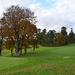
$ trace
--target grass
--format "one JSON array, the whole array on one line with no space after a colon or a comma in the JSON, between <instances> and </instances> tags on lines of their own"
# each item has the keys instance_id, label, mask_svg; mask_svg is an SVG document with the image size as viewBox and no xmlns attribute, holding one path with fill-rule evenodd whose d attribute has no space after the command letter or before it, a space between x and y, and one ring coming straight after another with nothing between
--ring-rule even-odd
<instances>
[{"instance_id":1,"label":"grass","mask_svg":"<svg viewBox=\"0 0 75 75\"><path fill-rule=\"evenodd\" d=\"M36 49L35 53L36 54L32 53L32 49L28 49L26 56L24 53L22 56L19 57L3 56L10 53L10 50L3 50L2 54L4 55L0 57L0 75L75 75L75 44L71 44L73 45L69 45L60 47L41 47Z\"/></svg>"}]
</instances>

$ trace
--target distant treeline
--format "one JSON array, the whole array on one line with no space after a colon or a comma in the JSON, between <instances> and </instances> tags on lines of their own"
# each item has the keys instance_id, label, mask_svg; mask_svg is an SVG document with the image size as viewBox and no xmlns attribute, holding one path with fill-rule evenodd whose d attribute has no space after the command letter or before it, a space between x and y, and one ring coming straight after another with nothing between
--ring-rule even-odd
<instances>
[{"instance_id":1,"label":"distant treeline","mask_svg":"<svg viewBox=\"0 0 75 75\"><path fill-rule=\"evenodd\" d=\"M61 29L61 31L62 32L58 33L54 30L49 30L48 33L46 29L43 29L41 33L41 30L42 29L37 29L38 37L38 39L40 43L40 45L45 46L49 46L47 47L54 46L63 46L68 44L72 44L75 43L75 35L72 28L71 29L70 33L68 35L66 30L68 29L67 28L63 26Z\"/></svg>"}]
</instances>

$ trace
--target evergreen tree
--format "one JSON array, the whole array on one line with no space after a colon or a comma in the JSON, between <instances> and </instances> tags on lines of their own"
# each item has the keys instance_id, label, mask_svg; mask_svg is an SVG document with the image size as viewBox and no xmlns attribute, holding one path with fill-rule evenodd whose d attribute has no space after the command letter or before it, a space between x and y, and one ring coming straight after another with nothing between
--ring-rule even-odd
<instances>
[{"instance_id":1,"label":"evergreen tree","mask_svg":"<svg viewBox=\"0 0 75 75\"><path fill-rule=\"evenodd\" d=\"M41 36L42 34L42 46L46 46L46 29L43 29L42 32Z\"/></svg>"},{"instance_id":2,"label":"evergreen tree","mask_svg":"<svg viewBox=\"0 0 75 75\"><path fill-rule=\"evenodd\" d=\"M47 42L48 46L54 46L54 42L55 36L56 31L54 30L49 30L49 32L47 34Z\"/></svg>"},{"instance_id":3,"label":"evergreen tree","mask_svg":"<svg viewBox=\"0 0 75 75\"><path fill-rule=\"evenodd\" d=\"M72 43L70 44L74 43L74 33L72 28L71 27L71 32L69 34L69 43Z\"/></svg>"},{"instance_id":4,"label":"evergreen tree","mask_svg":"<svg viewBox=\"0 0 75 75\"><path fill-rule=\"evenodd\" d=\"M61 33L62 33L64 37L66 42L64 43L67 44L68 44L67 32L67 30L66 32L67 28L63 26L61 29Z\"/></svg>"},{"instance_id":5,"label":"evergreen tree","mask_svg":"<svg viewBox=\"0 0 75 75\"><path fill-rule=\"evenodd\" d=\"M66 29L67 28L63 26L61 29L61 33L65 36L67 35Z\"/></svg>"}]
</instances>

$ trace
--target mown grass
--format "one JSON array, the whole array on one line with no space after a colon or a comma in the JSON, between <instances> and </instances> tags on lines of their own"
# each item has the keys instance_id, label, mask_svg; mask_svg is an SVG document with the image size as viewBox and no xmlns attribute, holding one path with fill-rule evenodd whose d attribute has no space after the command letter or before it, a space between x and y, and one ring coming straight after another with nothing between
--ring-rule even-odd
<instances>
[{"instance_id":1,"label":"mown grass","mask_svg":"<svg viewBox=\"0 0 75 75\"><path fill-rule=\"evenodd\" d=\"M8 50L4 50L2 54L4 55L0 57L0 74L3 75L75 75L75 44L72 45L70 45L59 47L40 47L36 49L35 54L32 52L32 49L28 49L26 56L25 54L24 54L19 57L3 56L10 53L10 51Z\"/></svg>"}]
</instances>

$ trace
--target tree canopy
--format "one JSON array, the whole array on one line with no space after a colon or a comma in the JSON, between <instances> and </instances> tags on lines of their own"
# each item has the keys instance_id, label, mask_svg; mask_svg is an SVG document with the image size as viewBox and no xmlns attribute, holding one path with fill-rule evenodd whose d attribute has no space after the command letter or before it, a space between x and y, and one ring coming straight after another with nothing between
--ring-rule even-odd
<instances>
[{"instance_id":1,"label":"tree canopy","mask_svg":"<svg viewBox=\"0 0 75 75\"><path fill-rule=\"evenodd\" d=\"M23 41L30 39L28 40L32 39L34 34L36 30L36 25L35 27L36 20L36 16L34 16L34 12L33 12L29 9L24 9L18 6L11 6L11 7L7 9L3 16L3 17L0 22L1 22L1 28L4 27L4 33L6 37L3 39L7 40L5 42L7 46L8 42L8 41L12 41L10 42L13 43L15 47L16 52L16 56L19 56L20 47L21 47L25 46L21 44L25 42Z\"/></svg>"}]
</instances>

